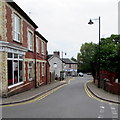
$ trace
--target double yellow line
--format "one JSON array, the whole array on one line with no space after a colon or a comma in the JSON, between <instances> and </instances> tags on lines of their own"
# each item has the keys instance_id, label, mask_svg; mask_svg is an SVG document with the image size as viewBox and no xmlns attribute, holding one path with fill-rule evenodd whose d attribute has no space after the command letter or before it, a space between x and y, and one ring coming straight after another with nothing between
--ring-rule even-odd
<instances>
[{"instance_id":1,"label":"double yellow line","mask_svg":"<svg viewBox=\"0 0 120 120\"><path fill-rule=\"evenodd\" d=\"M89 81L88 82L84 84L84 87L85 91L90 98L95 99L101 102L104 102L110 104L118 105L119 104L110 102L100 99L95 96L89 91L87 87L87 83L91 82L91 80Z\"/></svg>"},{"instance_id":2,"label":"double yellow line","mask_svg":"<svg viewBox=\"0 0 120 120\"><path fill-rule=\"evenodd\" d=\"M90 98L93 98L94 97L90 92L88 89L86 84L88 83L85 83L84 86L85 91Z\"/></svg>"},{"instance_id":3,"label":"double yellow line","mask_svg":"<svg viewBox=\"0 0 120 120\"><path fill-rule=\"evenodd\" d=\"M52 90L51 90L48 92L32 100L27 101L19 103L6 105L0 106L1 107L11 107L21 105L32 103L38 101L39 101L51 94L61 88L65 86L66 85L68 84L64 84L60 86Z\"/></svg>"}]
</instances>

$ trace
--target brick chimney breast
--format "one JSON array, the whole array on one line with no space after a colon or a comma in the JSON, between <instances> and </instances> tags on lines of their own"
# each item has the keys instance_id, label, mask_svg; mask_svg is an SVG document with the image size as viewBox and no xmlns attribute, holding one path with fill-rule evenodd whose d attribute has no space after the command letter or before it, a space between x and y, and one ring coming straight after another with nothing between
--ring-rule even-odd
<instances>
[{"instance_id":1,"label":"brick chimney breast","mask_svg":"<svg viewBox=\"0 0 120 120\"><path fill-rule=\"evenodd\" d=\"M60 52L58 51L54 51L54 56L60 57Z\"/></svg>"}]
</instances>

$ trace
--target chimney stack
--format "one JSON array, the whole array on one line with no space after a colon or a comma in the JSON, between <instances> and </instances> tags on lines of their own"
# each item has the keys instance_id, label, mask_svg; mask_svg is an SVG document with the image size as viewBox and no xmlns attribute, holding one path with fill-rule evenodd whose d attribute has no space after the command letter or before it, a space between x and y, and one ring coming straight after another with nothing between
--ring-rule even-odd
<instances>
[{"instance_id":1,"label":"chimney stack","mask_svg":"<svg viewBox=\"0 0 120 120\"><path fill-rule=\"evenodd\" d=\"M54 56L60 57L60 52L58 51L54 51Z\"/></svg>"}]
</instances>

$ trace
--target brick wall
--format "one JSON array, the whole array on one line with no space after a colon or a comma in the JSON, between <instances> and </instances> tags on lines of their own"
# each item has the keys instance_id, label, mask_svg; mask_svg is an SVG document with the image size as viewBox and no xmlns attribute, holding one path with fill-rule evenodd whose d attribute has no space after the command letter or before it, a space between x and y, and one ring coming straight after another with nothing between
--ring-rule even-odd
<instances>
[{"instance_id":1,"label":"brick wall","mask_svg":"<svg viewBox=\"0 0 120 120\"><path fill-rule=\"evenodd\" d=\"M7 33L6 34L8 42L12 42L13 41L12 30L13 32L12 25L12 11L7 5L6 7L6 16L7 24L6 22Z\"/></svg>"}]
</instances>

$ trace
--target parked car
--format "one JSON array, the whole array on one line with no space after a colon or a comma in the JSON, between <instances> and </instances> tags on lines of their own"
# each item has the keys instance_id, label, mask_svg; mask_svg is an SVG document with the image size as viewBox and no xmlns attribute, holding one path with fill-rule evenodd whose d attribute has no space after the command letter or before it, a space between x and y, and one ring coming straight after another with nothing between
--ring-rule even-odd
<instances>
[{"instance_id":1,"label":"parked car","mask_svg":"<svg viewBox=\"0 0 120 120\"><path fill-rule=\"evenodd\" d=\"M80 72L77 74L81 77L83 77L84 76L82 72Z\"/></svg>"},{"instance_id":2,"label":"parked car","mask_svg":"<svg viewBox=\"0 0 120 120\"><path fill-rule=\"evenodd\" d=\"M92 73L87 73L87 75L92 75Z\"/></svg>"}]
</instances>

